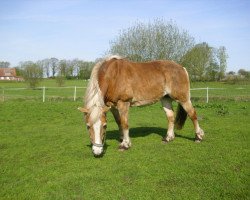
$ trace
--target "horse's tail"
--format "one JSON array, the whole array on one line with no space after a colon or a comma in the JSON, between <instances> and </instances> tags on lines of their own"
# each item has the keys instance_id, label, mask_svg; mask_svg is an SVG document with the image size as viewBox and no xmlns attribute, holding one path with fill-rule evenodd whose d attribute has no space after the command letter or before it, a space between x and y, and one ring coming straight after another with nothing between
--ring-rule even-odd
<instances>
[{"instance_id":1,"label":"horse's tail","mask_svg":"<svg viewBox=\"0 0 250 200\"><path fill-rule=\"evenodd\" d=\"M176 117L175 120L175 124L176 128L180 130L181 129L182 129L185 123L187 117L187 113L181 105L182 104L178 104Z\"/></svg>"}]
</instances>

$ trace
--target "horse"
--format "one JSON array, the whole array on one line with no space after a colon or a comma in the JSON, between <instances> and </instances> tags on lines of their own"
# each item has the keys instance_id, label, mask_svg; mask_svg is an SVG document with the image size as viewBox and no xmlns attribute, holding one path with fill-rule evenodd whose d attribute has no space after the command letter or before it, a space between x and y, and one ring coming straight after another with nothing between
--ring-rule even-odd
<instances>
[{"instance_id":1,"label":"horse","mask_svg":"<svg viewBox=\"0 0 250 200\"><path fill-rule=\"evenodd\" d=\"M173 61L165 60L159 60L147 62L133 62L116 55L112 55L96 63L92 70L90 80L86 90L84 107L77 108L83 113L92 145L93 154L98 157L103 155L107 123L106 113L110 110L114 117L119 129L121 140L119 147L120 150L128 150L131 146L131 141L129 135L129 124L128 122L129 108L133 106L142 106L152 104L160 101L167 117L168 121L167 135L162 140L167 143L175 139L174 126L178 129L182 128L188 115L193 123L195 131L195 141L200 142L203 138L204 132L199 125L196 112L190 100L190 85L188 73L186 69ZM176 118L174 114L172 105L172 101L178 102Z\"/></svg>"}]
</instances>

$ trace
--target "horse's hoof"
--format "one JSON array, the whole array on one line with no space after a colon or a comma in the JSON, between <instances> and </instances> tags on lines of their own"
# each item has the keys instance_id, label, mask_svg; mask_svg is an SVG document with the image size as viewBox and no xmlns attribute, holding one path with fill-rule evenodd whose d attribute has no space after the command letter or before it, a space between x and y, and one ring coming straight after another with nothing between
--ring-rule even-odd
<instances>
[{"instance_id":1,"label":"horse's hoof","mask_svg":"<svg viewBox=\"0 0 250 200\"><path fill-rule=\"evenodd\" d=\"M165 139L167 138L166 137L162 138L162 142L163 144L167 144L169 142Z\"/></svg>"},{"instance_id":2,"label":"horse's hoof","mask_svg":"<svg viewBox=\"0 0 250 200\"><path fill-rule=\"evenodd\" d=\"M203 140L200 139L197 139L196 137L195 142L195 143L199 143Z\"/></svg>"},{"instance_id":3,"label":"horse's hoof","mask_svg":"<svg viewBox=\"0 0 250 200\"><path fill-rule=\"evenodd\" d=\"M125 149L119 148L118 147L118 151L122 152L126 150Z\"/></svg>"},{"instance_id":4,"label":"horse's hoof","mask_svg":"<svg viewBox=\"0 0 250 200\"><path fill-rule=\"evenodd\" d=\"M168 142L166 140L162 140L162 144L167 144Z\"/></svg>"},{"instance_id":5,"label":"horse's hoof","mask_svg":"<svg viewBox=\"0 0 250 200\"><path fill-rule=\"evenodd\" d=\"M122 146L120 145L118 149L118 150L122 152L129 149L128 147Z\"/></svg>"},{"instance_id":6,"label":"horse's hoof","mask_svg":"<svg viewBox=\"0 0 250 200\"><path fill-rule=\"evenodd\" d=\"M166 144L172 141L173 140L175 139L173 138L164 137L163 139L162 137L162 143L165 144Z\"/></svg>"}]
</instances>

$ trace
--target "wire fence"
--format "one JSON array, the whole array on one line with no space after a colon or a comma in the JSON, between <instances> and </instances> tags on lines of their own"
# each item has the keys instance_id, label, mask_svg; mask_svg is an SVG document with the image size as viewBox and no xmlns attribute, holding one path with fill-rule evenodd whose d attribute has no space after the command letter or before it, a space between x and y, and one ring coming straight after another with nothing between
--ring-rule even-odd
<instances>
[{"instance_id":1,"label":"wire fence","mask_svg":"<svg viewBox=\"0 0 250 200\"><path fill-rule=\"evenodd\" d=\"M4 101L17 99L28 100L32 99L33 100L39 100L43 102L47 101L65 99L69 99L75 101L78 99L83 97L85 92L86 87L73 86L69 87L48 87L42 86L44 87L38 87L33 89L29 88L1 88L2 92L1 99L4 103Z\"/></svg>"},{"instance_id":2,"label":"wire fence","mask_svg":"<svg viewBox=\"0 0 250 200\"><path fill-rule=\"evenodd\" d=\"M2 91L0 95L0 101L5 102L5 101L21 99L22 100L36 100L44 102L49 101L65 100L66 99L73 101L82 100L85 93L86 87L73 86L69 87L47 87L39 87L34 89L28 88L0 88ZM191 88L191 98L195 100L200 100L204 102L209 103L211 100L222 99L249 100L250 100L250 87L226 88L220 88L205 87L201 88Z\"/></svg>"}]
</instances>

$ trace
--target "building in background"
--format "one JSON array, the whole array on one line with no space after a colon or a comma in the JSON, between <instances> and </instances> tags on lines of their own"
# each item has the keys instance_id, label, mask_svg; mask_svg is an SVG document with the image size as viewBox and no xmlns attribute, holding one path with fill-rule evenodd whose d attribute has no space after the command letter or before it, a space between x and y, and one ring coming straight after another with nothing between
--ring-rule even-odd
<instances>
[{"instance_id":1,"label":"building in background","mask_svg":"<svg viewBox=\"0 0 250 200\"><path fill-rule=\"evenodd\" d=\"M21 77L16 75L16 69L14 68L0 68L0 80L4 80L15 81L22 81L25 80Z\"/></svg>"}]
</instances>

